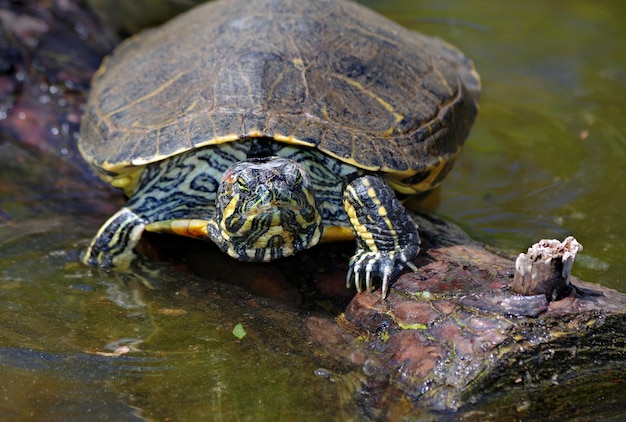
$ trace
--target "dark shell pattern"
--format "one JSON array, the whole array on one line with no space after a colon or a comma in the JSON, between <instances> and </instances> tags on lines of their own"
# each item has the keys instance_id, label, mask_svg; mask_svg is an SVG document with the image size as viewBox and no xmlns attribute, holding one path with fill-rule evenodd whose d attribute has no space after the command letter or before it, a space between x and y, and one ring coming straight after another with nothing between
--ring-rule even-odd
<instances>
[{"instance_id":1,"label":"dark shell pattern","mask_svg":"<svg viewBox=\"0 0 626 422\"><path fill-rule=\"evenodd\" d=\"M104 64L94 78L91 94L81 130L80 149L105 180L110 181L142 166L196 148L253 137L270 137L277 141L316 148L347 163L369 170L386 172L404 185L411 185L428 176L428 169L435 169L443 177L458 154L476 115L480 81L472 63L455 48L441 40L410 31L355 3L346 1L262 0L210 1L158 28L146 31L124 42Z\"/></svg>"}]
</instances>

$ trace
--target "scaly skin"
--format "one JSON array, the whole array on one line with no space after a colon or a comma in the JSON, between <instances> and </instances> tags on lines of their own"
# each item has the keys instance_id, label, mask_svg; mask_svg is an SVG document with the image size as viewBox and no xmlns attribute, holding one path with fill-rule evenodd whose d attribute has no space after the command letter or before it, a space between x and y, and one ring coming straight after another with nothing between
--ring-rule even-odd
<instances>
[{"instance_id":1,"label":"scaly skin","mask_svg":"<svg viewBox=\"0 0 626 422\"><path fill-rule=\"evenodd\" d=\"M380 177L372 175L366 175L356 179L349 184L344 192L344 205L356 238L357 248L355 255L351 258L347 278L347 287L351 287L351 281L353 276L357 291L361 292L364 278L366 291L373 291L372 276L382 279L382 296L386 297L390 281L405 265L414 270L418 270L411 261L419 252L419 237L416 225L395 196L394 192Z\"/></svg>"},{"instance_id":2,"label":"scaly skin","mask_svg":"<svg viewBox=\"0 0 626 422\"><path fill-rule=\"evenodd\" d=\"M296 147L284 146L268 152L284 155L244 159L249 150L259 151L255 145L240 143L194 151L147 167L127 205L107 221L90 244L83 258L85 264L128 268L137 257L133 250L144 231L171 233L211 241L227 254L242 261L266 262L292 255L316 245L324 234L332 238L351 230L356 240L356 253L350 260L347 285L351 285L353 279L357 290L373 291L373 279L381 279L383 298L387 293L390 282L404 266L416 269L411 261L419 252L419 238L416 226L395 196L393 189L378 175L364 174L359 170L316 152L306 152Z\"/></svg>"}]
</instances>

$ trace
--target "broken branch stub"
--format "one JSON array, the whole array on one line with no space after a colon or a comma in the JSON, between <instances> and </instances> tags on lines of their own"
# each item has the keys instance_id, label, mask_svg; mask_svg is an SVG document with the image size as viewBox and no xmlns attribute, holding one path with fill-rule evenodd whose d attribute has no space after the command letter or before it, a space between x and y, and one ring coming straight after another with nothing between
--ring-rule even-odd
<instances>
[{"instance_id":1,"label":"broken branch stub","mask_svg":"<svg viewBox=\"0 0 626 422\"><path fill-rule=\"evenodd\" d=\"M526 254L522 253L518 256L515 266L516 270L511 289L515 292L527 296L544 294L548 301L558 300L566 296L570 291L570 278L573 265L576 254L584 248L574 237L570 236L563 241L543 239L529 248Z\"/></svg>"}]
</instances>

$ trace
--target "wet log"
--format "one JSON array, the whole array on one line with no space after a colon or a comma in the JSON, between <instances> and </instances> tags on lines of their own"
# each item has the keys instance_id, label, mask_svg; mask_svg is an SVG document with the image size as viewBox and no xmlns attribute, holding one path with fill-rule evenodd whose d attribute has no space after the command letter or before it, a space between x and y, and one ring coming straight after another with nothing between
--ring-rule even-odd
<instances>
[{"instance_id":1,"label":"wet log","mask_svg":"<svg viewBox=\"0 0 626 422\"><path fill-rule=\"evenodd\" d=\"M583 249L581 245L571 235L562 242L555 240L542 240L531 247L526 254L520 254L515 263L516 270L514 279L511 287L512 291L525 295L545 295L548 301L558 300L567 295L571 290L570 279L575 257L577 253Z\"/></svg>"},{"instance_id":2,"label":"wet log","mask_svg":"<svg viewBox=\"0 0 626 422\"><path fill-rule=\"evenodd\" d=\"M403 274L394 285L384 302L376 293L356 295L336 322L351 337L353 346L363 350L361 354L350 353L350 357L359 356L359 363L368 380L365 385L375 386L371 392L379 403L394 402L393 397L404 397L418 407L442 410L457 410L489 395L510 394L586 376L591 378L600 369L624 371L626 347L626 295L602 286L588 283L568 275L571 287L566 294L549 302L544 291L528 296L514 291L515 264L512 259L494 253L468 238L455 226L432 217L414 215L425 235L423 251L416 261L418 272ZM573 240L567 240L571 255L578 249ZM323 347L324 341L321 337L317 339ZM360 390L354 397L364 396Z\"/></svg>"}]
</instances>

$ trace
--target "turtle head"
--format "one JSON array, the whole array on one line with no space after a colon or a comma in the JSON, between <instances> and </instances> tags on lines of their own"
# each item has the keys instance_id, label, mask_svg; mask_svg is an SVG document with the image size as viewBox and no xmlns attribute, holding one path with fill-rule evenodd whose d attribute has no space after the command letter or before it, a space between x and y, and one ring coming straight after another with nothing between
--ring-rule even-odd
<instances>
[{"instance_id":1,"label":"turtle head","mask_svg":"<svg viewBox=\"0 0 626 422\"><path fill-rule=\"evenodd\" d=\"M267 261L288 256L313 246L319 241L321 234L321 217L315 199L309 177L303 167L295 161L278 157L264 157L251 159L237 163L224 172L217 195L216 220L222 241L220 246L232 257L246 261Z\"/></svg>"}]
</instances>

